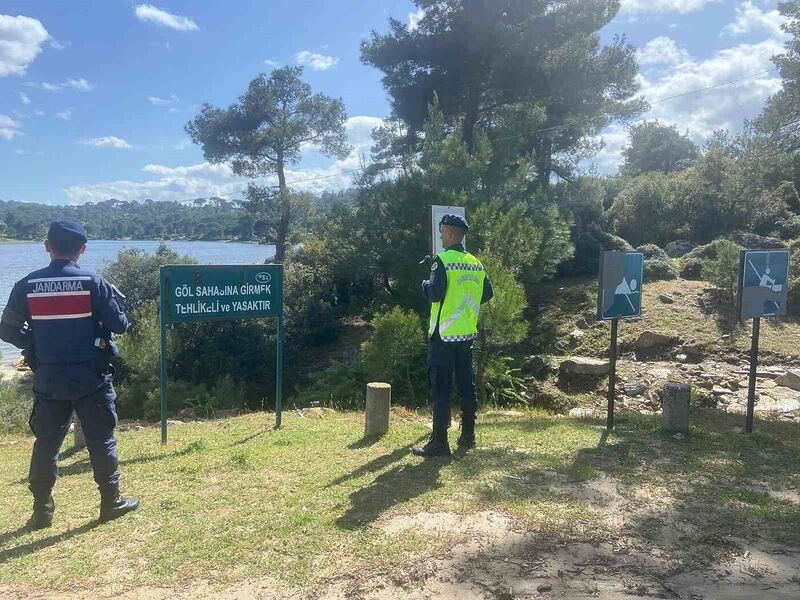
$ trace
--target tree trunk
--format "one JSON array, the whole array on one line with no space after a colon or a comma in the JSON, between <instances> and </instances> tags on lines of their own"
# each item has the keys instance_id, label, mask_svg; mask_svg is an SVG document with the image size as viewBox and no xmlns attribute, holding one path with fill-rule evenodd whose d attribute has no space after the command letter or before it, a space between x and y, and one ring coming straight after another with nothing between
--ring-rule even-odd
<instances>
[{"instance_id":1,"label":"tree trunk","mask_svg":"<svg viewBox=\"0 0 800 600\"><path fill-rule=\"evenodd\" d=\"M280 219L277 230L276 251L274 261L277 263L283 263L285 259L287 241L289 224L289 197L286 184L283 152L279 150L277 158L277 172L279 183Z\"/></svg>"},{"instance_id":2,"label":"tree trunk","mask_svg":"<svg viewBox=\"0 0 800 600\"><path fill-rule=\"evenodd\" d=\"M479 114L479 94L473 90L469 92L469 97L467 109L465 115L462 136L462 140L465 144L470 155L472 155L475 147L475 127Z\"/></svg>"},{"instance_id":3,"label":"tree trunk","mask_svg":"<svg viewBox=\"0 0 800 600\"><path fill-rule=\"evenodd\" d=\"M540 185L545 189L549 188L551 172L552 152L552 141L546 138L538 142L535 146L535 161L537 169L537 179Z\"/></svg>"}]
</instances>

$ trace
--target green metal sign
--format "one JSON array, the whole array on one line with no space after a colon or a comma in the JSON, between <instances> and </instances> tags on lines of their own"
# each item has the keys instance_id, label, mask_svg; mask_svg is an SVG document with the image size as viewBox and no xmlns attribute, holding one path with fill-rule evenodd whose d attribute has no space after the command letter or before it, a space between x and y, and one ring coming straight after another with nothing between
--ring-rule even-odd
<instances>
[{"instance_id":1,"label":"green metal sign","mask_svg":"<svg viewBox=\"0 0 800 600\"><path fill-rule=\"evenodd\" d=\"M162 444L167 442L167 396L168 392L167 353L167 325L201 321L277 317L276 428L281 426L283 363L283 265L168 265L160 268L161 294L161 396Z\"/></svg>"}]
</instances>

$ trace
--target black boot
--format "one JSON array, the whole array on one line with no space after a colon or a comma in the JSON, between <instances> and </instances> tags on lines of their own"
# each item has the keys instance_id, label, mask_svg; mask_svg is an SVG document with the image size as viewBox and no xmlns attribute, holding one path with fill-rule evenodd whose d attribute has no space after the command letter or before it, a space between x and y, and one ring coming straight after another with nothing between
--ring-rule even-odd
<instances>
[{"instance_id":1,"label":"black boot","mask_svg":"<svg viewBox=\"0 0 800 600\"><path fill-rule=\"evenodd\" d=\"M475 424L474 420L462 420L461 427L461 433L457 441L457 446L461 449L470 449L475 447L475 434L474 430Z\"/></svg>"},{"instance_id":2,"label":"black boot","mask_svg":"<svg viewBox=\"0 0 800 600\"><path fill-rule=\"evenodd\" d=\"M447 437L447 430L445 427L434 425L433 431L428 442L424 446L411 449L413 455L422 457L451 456L451 451Z\"/></svg>"},{"instance_id":3,"label":"black boot","mask_svg":"<svg viewBox=\"0 0 800 600\"><path fill-rule=\"evenodd\" d=\"M52 526L53 517L55 508L55 503L51 493L46 496L38 497L34 497L33 512L26 526L32 530L37 530L47 528Z\"/></svg>"},{"instance_id":4,"label":"black boot","mask_svg":"<svg viewBox=\"0 0 800 600\"><path fill-rule=\"evenodd\" d=\"M140 503L138 499L128 499L120 495L117 490L112 493L102 493L101 498L100 514L99 518L100 522L106 522L124 516L124 515L137 509Z\"/></svg>"}]
</instances>

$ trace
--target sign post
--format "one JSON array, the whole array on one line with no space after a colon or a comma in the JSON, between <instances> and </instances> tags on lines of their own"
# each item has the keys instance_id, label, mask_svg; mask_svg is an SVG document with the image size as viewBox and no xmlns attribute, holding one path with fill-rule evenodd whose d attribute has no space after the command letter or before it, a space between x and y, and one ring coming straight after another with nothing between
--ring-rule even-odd
<instances>
[{"instance_id":1,"label":"sign post","mask_svg":"<svg viewBox=\"0 0 800 600\"><path fill-rule=\"evenodd\" d=\"M643 254L631 252L602 252L600 262L597 319L611 321L610 371L609 376L607 430L612 430L614 426L615 393L616 385L616 368L618 349L618 325L620 319L633 318L641 316L642 285L644 260Z\"/></svg>"},{"instance_id":2,"label":"sign post","mask_svg":"<svg viewBox=\"0 0 800 600\"><path fill-rule=\"evenodd\" d=\"M753 429L760 330L761 317L769 318L783 316L787 313L789 264L789 250L743 250L740 255L739 286L737 301L740 320L754 319L751 345L748 396L745 431L752 434Z\"/></svg>"},{"instance_id":3,"label":"sign post","mask_svg":"<svg viewBox=\"0 0 800 600\"><path fill-rule=\"evenodd\" d=\"M167 443L168 365L167 326L176 324L201 321L277 317L276 414L276 428L281 426L283 391L283 265L168 265L160 268L161 296L161 428L162 445Z\"/></svg>"},{"instance_id":4,"label":"sign post","mask_svg":"<svg viewBox=\"0 0 800 600\"><path fill-rule=\"evenodd\" d=\"M430 233L431 245L430 244L432 258L445 250L442 246L438 229L439 223L444 215L449 214L454 214L462 217L466 219L465 207L451 206L431 205L431 229ZM462 243L466 249L466 238Z\"/></svg>"}]
</instances>

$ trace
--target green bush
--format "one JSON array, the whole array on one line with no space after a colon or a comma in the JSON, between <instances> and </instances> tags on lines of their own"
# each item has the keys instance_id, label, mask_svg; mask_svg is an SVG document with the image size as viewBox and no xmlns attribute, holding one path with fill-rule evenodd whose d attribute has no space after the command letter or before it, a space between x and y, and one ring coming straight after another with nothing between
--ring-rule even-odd
<instances>
[{"instance_id":1,"label":"green bush","mask_svg":"<svg viewBox=\"0 0 800 600\"><path fill-rule=\"evenodd\" d=\"M644 260L644 275L645 281L672 280L678 278L678 270L671 260L667 259L668 260Z\"/></svg>"},{"instance_id":2,"label":"green bush","mask_svg":"<svg viewBox=\"0 0 800 600\"><path fill-rule=\"evenodd\" d=\"M704 262L703 259L697 258L683 258L680 262L680 277L689 280L702 280L702 270Z\"/></svg>"},{"instance_id":3,"label":"green bush","mask_svg":"<svg viewBox=\"0 0 800 600\"><path fill-rule=\"evenodd\" d=\"M636 251L642 253L644 256L645 260L668 261L669 257L663 249L654 244L645 244L636 248Z\"/></svg>"},{"instance_id":4,"label":"green bush","mask_svg":"<svg viewBox=\"0 0 800 600\"><path fill-rule=\"evenodd\" d=\"M738 285L738 275L740 259L740 248L736 243L729 241L722 241L717 244L715 259L707 259L704 264L702 274L704 279L725 292L728 303L733 304L735 297L735 291Z\"/></svg>"},{"instance_id":5,"label":"green bush","mask_svg":"<svg viewBox=\"0 0 800 600\"><path fill-rule=\"evenodd\" d=\"M28 391L23 389L17 381L12 380L10 381L0 381L0 432L14 432L24 430L28 428L28 421L31 414L33 402L32 396Z\"/></svg>"},{"instance_id":6,"label":"green bush","mask_svg":"<svg viewBox=\"0 0 800 600\"><path fill-rule=\"evenodd\" d=\"M365 398L365 388L367 381L361 361L357 360L350 365L334 360L329 367L320 373L315 374L313 384L299 391L295 398L295 404L304 405L315 403L338 410L344 410L363 409Z\"/></svg>"},{"instance_id":7,"label":"green bush","mask_svg":"<svg viewBox=\"0 0 800 600\"><path fill-rule=\"evenodd\" d=\"M160 296L160 267L169 264L196 264L196 260L189 256L182 256L162 243L152 255L138 248L120 250L116 259L106 265L100 270L100 274L118 287L126 295L126 305L129 310L134 310L149 301L157 301Z\"/></svg>"},{"instance_id":8,"label":"green bush","mask_svg":"<svg viewBox=\"0 0 800 600\"><path fill-rule=\"evenodd\" d=\"M370 339L363 343L361 349L361 359L364 373L369 381L378 381L392 384L393 397L414 405L422 404L426 397L427 379L425 334L417 313L395 307L387 313L375 317L372 323L374 331Z\"/></svg>"}]
</instances>

